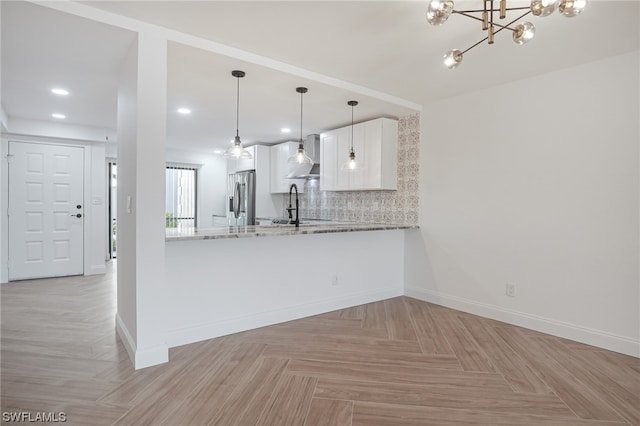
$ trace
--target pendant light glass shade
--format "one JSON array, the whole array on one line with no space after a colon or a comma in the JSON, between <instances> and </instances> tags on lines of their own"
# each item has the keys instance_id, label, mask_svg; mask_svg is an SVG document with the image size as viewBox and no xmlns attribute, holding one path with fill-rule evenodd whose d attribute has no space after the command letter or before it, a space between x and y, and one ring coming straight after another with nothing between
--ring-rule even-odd
<instances>
[{"instance_id":1,"label":"pendant light glass shade","mask_svg":"<svg viewBox=\"0 0 640 426\"><path fill-rule=\"evenodd\" d=\"M525 23L519 24L515 27L515 31L513 33L513 39L516 44L520 45L524 44L534 38L535 32L535 27L532 23L528 22L523 22Z\"/></svg>"},{"instance_id":2,"label":"pendant light glass shade","mask_svg":"<svg viewBox=\"0 0 640 426\"><path fill-rule=\"evenodd\" d=\"M239 82L241 77L242 79L245 75L245 72L237 70L233 70L231 74L237 78L237 82L236 123L236 135L233 142L233 145L224 152L223 156L228 157L239 159L251 159L252 157L250 152L243 148L242 143L239 136Z\"/></svg>"},{"instance_id":3,"label":"pendant light glass shade","mask_svg":"<svg viewBox=\"0 0 640 426\"><path fill-rule=\"evenodd\" d=\"M585 8L587 4L587 0L561 0L559 7L559 11L563 16L568 17L574 17L580 14Z\"/></svg>"},{"instance_id":4,"label":"pendant light glass shade","mask_svg":"<svg viewBox=\"0 0 640 426\"><path fill-rule=\"evenodd\" d=\"M302 143L300 143L297 150L296 154L290 157L289 156L288 162L302 165L305 164L313 166L314 163L312 159L305 153L304 146Z\"/></svg>"},{"instance_id":5,"label":"pendant light glass shade","mask_svg":"<svg viewBox=\"0 0 640 426\"><path fill-rule=\"evenodd\" d=\"M360 165L356 160L355 152L352 147L349 154L349 158L344 164L343 162L342 169L344 170L351 171L355 171L360 169Z\"/></svg>"},{"instance_id":6,"label":"pendant light glass shade","mask_svg":"<svg viewBox=\"0 0 640 426\"><path fill-rule=\"evenodd\" d=\"M305 152L303 139L302 134L303 102L303 94L309 90L304 87L299 87L295 89L300 95L300 138L297 153L292 156L288 158L288 163L292 163L300 165L306 165L310 167L314 165L313 161Z\"/></svg>"},{"instance_id":7,"label":"pendant light glass shade","mask_svg":"<svg viewBox=\"0 0 640 426\"><path fill-rule=\"evenodd\" d=\"M553 13L559 2L559 0L532 0L530 7L532 14L535 16L545 17Z\"/></svg>"},{"instance_id":8,"label":"pendant light glass shade","mask_svg":"<svg viewBox=\"0 0 640 426\"><path fill-rule=\"evenodd\" d=\"M437 26L443 24L448 18L451 14L453 10L454 3L450 0L431 0L428 5L426 16L427 21L432 25Z\"/></svg>"},{"instance_id":9,"label":"pendant light glass shade","mask_svg":"<svg viewBox=\"0 0 640 426\"><path fill-rule=\"evenodd\" d=\"M356 155L354 149L353 132L354 134L354 107L358 105L358 101L348 101L347 105L351 106L351 125L350 148L349 155L347 160L342 166L342 170L353 171L360 169L360 164L356 160Z\"/></svg>"},{"instance_id":10,"label":"pendant light glass shade","mask_svg":"<svg viewBox=\"0 0 640 426\"><path fill-rule=\"evenodd\" d=\"M228 148L223 155L229 157L241 159L251 159L252 157L251 153L247 150L243 148L239 137L237 135L234 141L232 147Z\"/></svg>"},{"instance_id":11,"label":"pendant light glass shade","mask_svg":"<svg viewBox=\"0 0 640 426\"><path fill-rule=\"evenodd\" d=\"M454 69L458 67L462 61L463 55L461 51L456 49L453 49L445 54L443 62L445 66L449 69Z\"/></svg>"}]
</instances>

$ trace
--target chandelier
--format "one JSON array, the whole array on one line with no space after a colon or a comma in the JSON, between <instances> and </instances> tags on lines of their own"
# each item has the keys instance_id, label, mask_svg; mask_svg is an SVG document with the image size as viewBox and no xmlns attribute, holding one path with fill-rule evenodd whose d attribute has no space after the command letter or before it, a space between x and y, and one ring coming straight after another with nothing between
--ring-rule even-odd
<instances>
[{"instance_id":1,"label":"chandelier","mask_svg":"<svg viewBox=\"0 0 640 426\"><path fill-rule=\"evenodd\" d=\"M455 69L462 62L463 54L487 40L488 44L494 44L494 35L505 29L512 31L513 41L519 45L525 44L535 36L535 27L532 23L527 21L513 25L529 14L541 17L545 17L551 14L557 8L564 17L573 17L578 15L586 8L587 0L532 0L529 6L515 7L507 7L507 0L483 0L483 8L478 10L455 10L453 0L430 0L426 14L427 21L434 26L442 25L452 13L461 15L482 22L482 31L487 31L487 36L463 51L456 49L451 50L444 55L444 65L450 69ZM500 20L504 20L509 11L521 11L521 15L505 24L500 24L494 20L494 14L498 15ZM499 7L495 8L494 3L499 3Z\"/></svg>"}]
</instances>

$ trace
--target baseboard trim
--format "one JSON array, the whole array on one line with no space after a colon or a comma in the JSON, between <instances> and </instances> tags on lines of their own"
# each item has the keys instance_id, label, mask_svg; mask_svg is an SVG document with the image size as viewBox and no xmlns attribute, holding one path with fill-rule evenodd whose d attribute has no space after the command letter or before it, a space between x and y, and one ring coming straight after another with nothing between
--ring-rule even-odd
<instances>
[{"instance_id":1,"label":"baseboard trim","mask_svg":"<svg viewBox=\"0 0 640 426\"><path fill-rule=\"evenodd\" d=\"M116 332L121 339L130 358L136 370L164 363L168 362L168 347L165 345L158 345L150 348L138 349L135 342L118 313L116 315Z\"/></svg>"},{"instance_id":2,"label":"baseboard trim","mask_svg":"<svg viewBox=\"0 0 640 426\"><path fill-rule=\"evenodd\" d=\"M135 342L121 318L117 312L115 318L116 333L120 338L128 354L131 361L135 365L136 346Z\"/></svg>"},{"instance_id":3,"label":"baseboard trim","mask_svg":"<svg viewBox=\"0 0 640 426\"><path fill-rule=\"evenodd\" d=\"M405 296L488 318L575 341L635 357L640 358L640 341L626 337L534 315L455 296L423 289L405 288Z\"/></svg>"},{"instance_id":4,"label":"baseboard trim","mask_svg":"<svg viewBox=\"0 0 640 426\"><path fill-rule=\"evenodd\" d=\"M201 324L190 327L169 330L167 334L167 343L169 347L174 347L214 338L262 327L338 310L395 297L402 296L403 292L401 288L396 288L362 293L300 305L251 314L227 320Z\"/></svg>"},{"instance_id":5,"label":"baseboard trim","mask_svg":"<svg viewBox=\"0 0 640 426\"><path fill-rule=\"evenodd\" d=\"M103 265L93 265L88 268L88 272L87 270L84 275L95 275L106 274L106 265L102 264Z\"/></svg>"}]
</instances>

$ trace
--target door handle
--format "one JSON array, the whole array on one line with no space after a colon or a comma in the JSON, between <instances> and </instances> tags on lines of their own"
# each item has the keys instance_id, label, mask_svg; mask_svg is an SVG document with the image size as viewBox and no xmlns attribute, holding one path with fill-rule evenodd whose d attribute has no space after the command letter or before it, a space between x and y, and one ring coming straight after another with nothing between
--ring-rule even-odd
<instances>
[{"instance_id":1,"label":"door handle","mask_svg":"<svg viewBox=\"0 0 640 426\"><path fill-rule=\"evenodd\" d=\"M78 218L81 218L82 216L83 215L79 213L77 214L72 214L69 216L74 216Z\"/></svg>"}]
</instances>

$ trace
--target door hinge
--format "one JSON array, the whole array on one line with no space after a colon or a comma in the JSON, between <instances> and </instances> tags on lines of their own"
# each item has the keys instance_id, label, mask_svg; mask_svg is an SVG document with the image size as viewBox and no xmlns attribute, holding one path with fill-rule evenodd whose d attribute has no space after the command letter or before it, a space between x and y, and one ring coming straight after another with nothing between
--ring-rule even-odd
<instances>
[{"instance_id":1,"label":"door hinge","mask_svg":"<svg viewBox=\"0 0 640 426\"><path fill-rule=\"evenodd\" d=\"M15 156L12 154L7 154L5 157L7 161L7 163L10 163L10 160Z\"/></svg>"}]
</instances>

